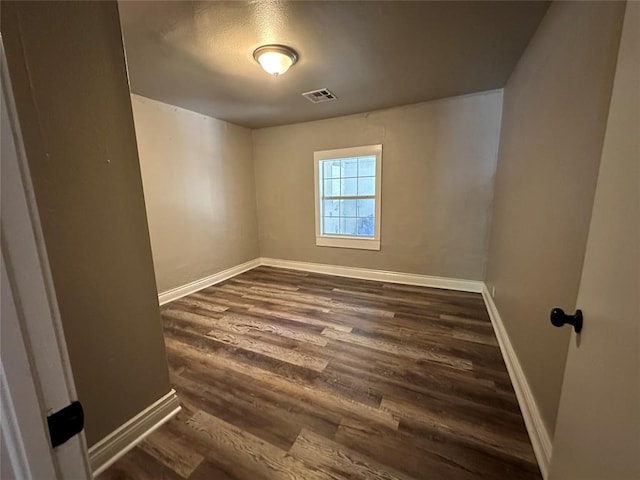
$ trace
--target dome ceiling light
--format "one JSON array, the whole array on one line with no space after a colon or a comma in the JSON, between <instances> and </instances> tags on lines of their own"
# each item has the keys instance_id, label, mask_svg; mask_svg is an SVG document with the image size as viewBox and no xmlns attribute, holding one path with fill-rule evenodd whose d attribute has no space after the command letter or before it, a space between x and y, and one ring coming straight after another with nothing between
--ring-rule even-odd
<instances>
[{"instance_id":1,"label":"dome ceiling light","mask_svg":"<svg viewBox=\"0 0 640 480\"><path fill-rule=\"evenodd\" d=\"M258 48L253 52L253 57L267 73L276 76L283 74L298 60L298 56L296 52L288 46L273 44L269 45L265 45Z\"/></svg>"}]
</instances>

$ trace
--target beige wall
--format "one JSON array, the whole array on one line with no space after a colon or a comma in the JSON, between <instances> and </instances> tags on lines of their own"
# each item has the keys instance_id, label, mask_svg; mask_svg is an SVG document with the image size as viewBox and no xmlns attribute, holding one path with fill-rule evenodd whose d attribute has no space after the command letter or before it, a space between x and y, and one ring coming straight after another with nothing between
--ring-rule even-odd
<instances>
[{"instance_id":1,"label":"beige wall","mask_svg":"<svg viewBox=\"0 0 640 480\"><path fill-rule=\"evenodd\" d=\"M279 127L260 129L253 132L259 231L261 255L275 258L479 280L483 277L501 111L501 92L494 91L363 114ZM313 151L379 143L383 144L381 251L369 251L315 246Z\"/></svg>"},{"instance_id":2,"label":"beige wall","mask_svg":"<svg viewBox=\"0 0 640 480\"><path fill-rule=\"evenodd\" d=\"M252 137L249 129L132 94L132 100L158 291L164 292L253 259L259 256L257 230L255 190L252 151Z\"/></svg>"},{"instance_id":3,"label":"beige wall","mask_svg":"<svg viewBox=\"0 0 640 480\"><path fill-rule=\"evenodd\" d=\"M553 328L549 322L549 310L558 305L571 313L575 307L598 171L621 26L624 4L609 2L554 2L508 82L504 92L504 105L486 281L496 288L495 301L549 432L554 430L570 330Z\"/></svg>"},{"instance_id":4,"label":"beige wall","mask_svg":"<svg viewBox=\"0 0 640 480\"><path fill-rule=\"evenodd\" d=\"M3 2L1 6L2 34L51 268L79 399L85 407L87 442L92 445L168 392L170 387L155 285L141 180L116 2Z\"/></svg>"}]
</instances>

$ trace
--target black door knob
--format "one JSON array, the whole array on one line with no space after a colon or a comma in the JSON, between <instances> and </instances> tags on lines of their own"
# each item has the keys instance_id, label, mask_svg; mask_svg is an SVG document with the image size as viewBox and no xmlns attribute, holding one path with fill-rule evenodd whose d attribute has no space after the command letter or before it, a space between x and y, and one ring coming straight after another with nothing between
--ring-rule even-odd
<instances>
[{"instance_id":1,"label":"black door knob","mask_svg":"<svg viewBox=\"0 0 640 480\"><path fill-rule=\"evenodd\" d=\"M569 324L573 326L576 333L580 333L582 329L583 323L583 318L582 311L578 309L574 315L569 315L564 312L561 308L552 308L550 315L551 324L557 327L561 327L566 324Z\"/></svg>"}]
</instances>

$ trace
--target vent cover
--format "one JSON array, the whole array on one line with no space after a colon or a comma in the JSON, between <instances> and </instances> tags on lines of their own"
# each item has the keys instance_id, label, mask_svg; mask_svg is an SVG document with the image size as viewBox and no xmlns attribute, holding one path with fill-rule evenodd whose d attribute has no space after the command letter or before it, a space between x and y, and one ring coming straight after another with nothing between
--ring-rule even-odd
<instances>
[{"instance_id":1,"label":"vent cover","mask_svg":"<svg viewBox=\"0 0 640 480\"><path fill-rule=\"evenodd\" d=\"M337 97L331 92L328 89L325 88L303 93L301 95L313 103L320 103L335 100Z\"/></svg>"}]
</instances>

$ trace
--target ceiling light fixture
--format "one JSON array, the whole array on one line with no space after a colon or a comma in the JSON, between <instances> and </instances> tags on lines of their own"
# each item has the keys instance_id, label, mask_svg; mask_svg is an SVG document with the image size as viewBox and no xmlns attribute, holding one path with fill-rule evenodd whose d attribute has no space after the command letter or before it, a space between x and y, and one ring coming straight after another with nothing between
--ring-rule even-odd
<instances>
[{"instance_id":1,"label":"ceiling light fixture","mask_svg":"<svg viewBox=\"0 0 640 480\"><path fill-rule=\"evenodd\" d=\"M265 45L258 48L253 52L254 59L258 62L267 73L276 76L283 74L298 60L298 54L288 46L272 44L273 45Z\"/></svg>"}]
</instances>

